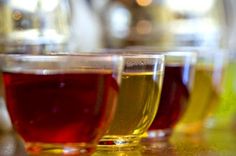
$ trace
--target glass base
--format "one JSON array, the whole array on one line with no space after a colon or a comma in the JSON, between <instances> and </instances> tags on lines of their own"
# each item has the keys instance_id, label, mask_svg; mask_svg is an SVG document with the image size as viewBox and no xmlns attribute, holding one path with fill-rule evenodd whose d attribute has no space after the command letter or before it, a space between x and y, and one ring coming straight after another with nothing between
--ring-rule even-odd
<instances>
[{"instance_id":1,"label":"glass base","mask_svg":"<svg viewBox=\"0 0 236 156\"><path fill-rule=\"evenodd\" d=\"M54 144L36 143L26 143L26 149L28 154L32 156L55 156L59 155L70 156L84 156L91 155L96 149L96 145L94 144L89 145L81 143L81 144L60 144Z\"/></svg>"},{"instance_id":2,"label":"glass base","mask_svg":"<svg viewBox=\"0 0 236 156\"><path fill-rule=\"evenodd\" d=\"M150 130L147 132L147 136L141 140L144 141L144 142L148 140L149 142L162 141L167 141L172 133L172 130L170 129L164 129L160 130Z\"/></svg>"},{"instance_id":3,"label":"glass base","mask_svg":"<svg viewBox=\"0 0 236 156\"><path fill-rule=\"evenodd\" d=\"M142 139L138 136L135 136L131 135L133 136L105 136L100 140L98 145L97 148L98 151L109 150L109 151L112 150L114 151L119 150L123 150L121 151L128 150L126 151L137 149L139 147L140 139Z\"/></svg>"}]
</instances>

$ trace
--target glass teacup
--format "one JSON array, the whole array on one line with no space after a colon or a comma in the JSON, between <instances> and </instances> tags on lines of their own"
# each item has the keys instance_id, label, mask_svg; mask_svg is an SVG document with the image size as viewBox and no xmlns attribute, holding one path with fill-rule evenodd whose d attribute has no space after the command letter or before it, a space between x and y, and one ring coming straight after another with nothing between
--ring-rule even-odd
<instances>
[{"instance_id":1,"label":"glass teacup","mask_svg":"<svg viewBox=\"0 0 236 156\"><path fill-rule=\"evenodd\" d=\"M106 131L113 116L116 104L116 100L118 95L120 79L123 66L123 60L121 56L106 54L77 54L76 55L56 54L51 55L9 54L4 54L0 55L1 69L3 73L3 79L5 87L5 94L6 102L12 123L14 128L24 141L26 149L29 154L39 154L46 153L66 155L72 155L89 154L93 153L99 140Z\"/></svg>"},{"instance_id":2,"label":"glass teacup","mask_svg":"<svg viewBox=\"0 0 236 156\"><path fill-rule=\"evenodd\" d=\"M159 107L156 115L154 120L147 133L147 136L144 137L150 140L155 140L159 141L163 140L167 140L172 133L173 129L185 111L187 107L191 89L193 77L194 76L195 68L194 68L196 61L196 52L172 51L174 52L163 52L165 55L165 73L163 83L162 93L161 94Z\"/></svg>"},{"instance_id":3,"label":"glass teacup","mask_svg":"<svg viewBox=\"0 0 236 156\"><path fill-rule=\"evenodd\" d=\"M138 145L144 132L146 132L153 120L157 111L159 103L159 99L161 91L164 71L164 55L158 54L149 54L133 52L125 52L120 54L124 57L125 66L122 75L122 81L115 116L108 130L105 135L100 141L98 146L98 150L112 150L119 149L128 150L136 148Z\"/></svg>"},{"instance_id":4,"label":"glass teacup","mask_svg":"<svg viewBox=\"0 0 236 156\"><path fill-rule=\"evenodd\" d=\"M223 81L224 73L226 65L226 59L227 55L225 51L214 49L198 49L198 57L196 66L195 70L195 74L193 83L193 87L187 109L180 121L177 125L176 130L188 134L195 134L201 132L204 128L204 123L207 119L216 109L219 105L221 99L221 95L223 90Z\"/></svg>"},{"instance_id":5,"label":"glass teacup","mask_svg":"<svg viewBox=\"0 0 236 156\"><path fill-rule=\"evenodd\" d=\"M224 74L223 79L223 89L219 106L216 109L210 116L206 121L205 126L208 128L219 129L236 128L236 107L235 103L236 99L236 86L235 88L236 80L236 52L234 51L228 51L227 56L227 63Z\"/></svg>"}]
</instances>

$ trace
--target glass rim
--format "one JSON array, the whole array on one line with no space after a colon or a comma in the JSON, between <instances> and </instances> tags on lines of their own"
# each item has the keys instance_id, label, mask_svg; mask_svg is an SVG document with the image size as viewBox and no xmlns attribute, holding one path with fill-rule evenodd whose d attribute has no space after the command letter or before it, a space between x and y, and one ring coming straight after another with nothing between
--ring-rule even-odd
<instances>
[{"instance_id":1,"label":"glass rim","mask_svg":"<svg viewBox=\"0 0 236 156\"><path fill-rule=\"evenodd\" d=\"M80 59L95 60L96 62L96 59L103 60L107 60L117 59L121 59L123 60L122 56L121 56L114 54L105 53L101 54L95 53L90 52L92 53L67 53L69 54L63 53L40 54L36 54L24 53L26 54L19 53L21 54L13 53L1 53L0 56L0 60L5 60L10 59L8 60L22 61L26 61L24 62L30 61L41 62L45 61L46 62L55 61L57 60L59 62L65 60L74 59L72 60Z\"/></svg>"},{"instance_id":2,"label":"glass rim","mask_svg":"<svg viewBox=\"0 0 236 156\"><path fill-rule=\"evenodd\" d=\"M20 56L27 57L25 56L40 57L53 57L57 56L62 57L69 57L74 56L72 57L85 56L115 56L119 54L114 54L106 52L71 52L67 51L69 52L59 52L43 53L35 53L37 54L33 53L0 53L0 56Z\"/></svg>"},{"instance_id":3,"label":"glass rim","mask_svg":"<svg viewBox=\"0 0 236 156\"><path fill-rule=\"evenodd\" d=\"M95 69L106 70L111 70L116 69L113 71L121 72L124 65L124 60L122 56L106 54L100 55L84 53L76 55L65 54L35 54L0 54L0 72L7 71L13 72L32 73L40 74L45 72L48 73L65 73L65 72L69 73L81 71L80 72L86 71L84 69L95 72Z\"/></svg>"},{"instance_id":4,"label":"glass rim","mask_svg":"<svg viewBox=\"0 0 236 156\"><path fill-rule=\"evenodd\" d=\"M193 64L195 64L197 61L197 53L194 51L178 50L172 49L174 50L160 50L148 47L144 47L138 48L134 47L134 48L114 49L113 48L109 49L102 49L102 51L113 53L124 56L124 60L126 55L128 57L126 58L133 57L137 57L137 55L140 55L140 58L146 55L146 57L151 57L151 56L155 57L156 54L156 57L164 57L165 64L173 64L173 62L178 63L176 64L181 64L181 62L188 61L188 63Z\"/></svg>"},{"instance_id":5,"label":"glass rim","mask_svg":"<svg viewBox=\"0 0 236 156\"><path fill-rule=\"evenodd\" d=\"M192 46L182 46L174 48L177 50L188 51L203 52L218 51L218 52L222 51L220 52L226 51L230 51L226 48L220 47L211 47L197 46L196 47Z\"/></svg>"},{"instance_id":6,"label":"glass rim","mask_svg":"<svg viewBox=\"0 0 236 156\"><path fill-rule=\"evenodd\" d=\"M197 53L194 51L179 51L175 50L177 51L169 51L161 52L166 56L170 56L185 57L197 57Z\"/></svg>"},{"instance_id":7,"label":"glass rim","mask_svg":"<svg viewBox=\"0 0 236 156\"><path fill-rule=\"evenodd\" d=\"M133 53L125 53L127 54L122 53L104 52L76 52L70 53L63 52L65 53L44 53L40 54L22 53L0 53L0 59L8 58L18 60L16 59L23 60L25 59L40 60L38 61L42 60L43 61L44 59L49 60L59 59L68 58L75 58L73 59L80 58L101 58L101 60L104 56L104 60L106 58L124 58L122 59L129 58L135 58L140 59L145 58L145 59L149 58L153 58L160 59L164 61L165 57L163 54L154 54L156 53L150 54L146 53L141 54L137 53L131 54Z\"/></svg>"},{"instance_id":8,"label":"glass rim","mask_svg":"<svg viewBox=\"0 0 236 156\"><path fill-rule=\"evenodd\" d=\"M125 59L160 59L164 61L165 57L165 55L161 54L120 54L120 56L121 56Z\"/></svg>"},{"instance_id":9,"label":"glass rim","mask_svg":"<svg viewBox=\"0 0 236 156\"><path fill-rule=\"evenodd\" d=\"M94 53L102 53L100 54L105 53L117 55L120 55L124 57L131 57L129 58L134 57L140 58L144 57L149 58L147 57L151 58L153 57L153 58L157 57L156 58L160 57L158 58L162 58L163 56L163 54L161 53L151 53L139 51L130 51L124 48L117 49L115 48L107 48L103 49L100 49Z\"/></svg>"},{"instance_id":10,"label":"glass rim","mask_svg":"<svg viewBox=\"0 0 236 156\"><path fill-rule=\"evenodd\" d=\"M139 47L128 47L122 51L124 51L124 54L136 54L140 55L138 54L146 55L144 54L149 55L157 55L174 56L180 56L178 57L184 56L182 57L187 56L188 56L192 57L190 56L197 57L194 55L197 55L197 52L193 50L189 49L190 50L184 50L184 49L182 50L177 48L167 49L161 49L150 47L144 47L146 46L142 47L143 46ZM118 48L118 53L120 52ZM114 50L115 52L117 51L115 50Z\"/></svg>"},{"instance_id":11,"label":"glass rim","mask_svg":"<svg viewBox=\"0 0 236 156\"><path fill-rule=\"evenodd\" d=\"M140 50L161 52L165 52L178 51L189 52L193 51L191 52L211 51L230 51L230 49L222 47L214 47L198 46L184 46L170 47L166 48L168 47L163 47L147 46L127 46L129 47L125 47L129 50L136 50L136 51Z\"/></svg>"}]
</instances>

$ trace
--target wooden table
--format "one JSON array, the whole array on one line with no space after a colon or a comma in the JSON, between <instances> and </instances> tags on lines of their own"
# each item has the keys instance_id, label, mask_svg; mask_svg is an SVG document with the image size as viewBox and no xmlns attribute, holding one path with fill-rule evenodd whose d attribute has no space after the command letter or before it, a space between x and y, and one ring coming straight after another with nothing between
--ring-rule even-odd
<instances>
[{"instance_id":1,"label":"wooden table","mask_svg":"<svg viewBox=\"0 0 236 156\"><path fill-rule=\"evenodd\" d=\"M219 129L217 130L208 130L201 135L189 136L185 136L177 133L172 136L169 142L164 142L156 143L151 149L145 150L142 148L138 150L128 151L119 151L101 152L97 152L92 155L95 156L160 156L189 156L193 155L200 156L236 156L236 130L224 129ZM0 133L0 156L25 156L27 155L24 150L23 145L17 138L13 132L6 133Z\"/></svg>"}]
</instances>

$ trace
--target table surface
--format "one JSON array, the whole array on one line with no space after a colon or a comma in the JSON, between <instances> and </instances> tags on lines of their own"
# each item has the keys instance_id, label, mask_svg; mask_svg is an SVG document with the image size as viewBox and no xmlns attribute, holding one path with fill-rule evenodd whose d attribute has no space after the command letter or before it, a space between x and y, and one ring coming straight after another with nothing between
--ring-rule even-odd
<instances>
[{"instance_id":1,"label":"table surface","mask_svg":"<svg viewBox=\"0 0 236 156\"><path fill-rule=\"evenodd\" d=\"M159 155L164 156L187 156L191 155L202 156L222 156L220 155L227 156L232 156L236 155L236 130L228 129L216 129L214 130L208 130L200 135L188 136L176 133L172 136L169 142L161 142L154 144L152 148L145 150L142 147L140 150L124 151L95 152L92 156L155 156ZM25 156L27 155L24 150L23 145L17 138L13 132L9 132L7 133L0 133L0 156Z\"/></svg>"}]
</instances>

